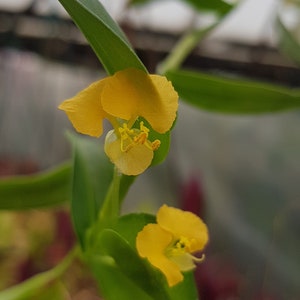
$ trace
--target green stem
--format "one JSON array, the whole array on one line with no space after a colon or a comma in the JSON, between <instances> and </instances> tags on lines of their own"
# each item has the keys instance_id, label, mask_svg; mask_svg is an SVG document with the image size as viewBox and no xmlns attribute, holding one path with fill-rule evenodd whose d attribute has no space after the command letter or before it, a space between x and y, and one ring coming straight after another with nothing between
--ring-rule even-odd
<instances>
[{"instance_id":1,"label":"green stem","mask_svg":"<svg viewBox=\"0 0 300 300\"><path fill-rule=\"evenodd\" d=\"M218 24L214 22L214 24L203 29L199 30L193 30L184 35L170 53L168 57L158 66L158 73L163 74L167 73L167 71L179 68L180 66L186 58L204 36Z\"/></svg>"},{"instance_id":2,"label":"green stem","mask_svg":"<svg viewBox=\"0 0 300 300\"><path fill-rule=\"evenodd\" d=\"M14 300L29 299L33 299L37 291L46 287L51 282L56 280L63 275L63 274L68 268L74 259L78 254L79 248L75 247L57 266L50 270L36 275L27 280L22 283L0 292L0 300Z\"/></svg>"},{"instance_id":3,"label":"green stem","mask_svg":"<svg viewBox=\"0 0 300 300\"><path fill-rule=\"evenodd\" d=\"M119 197L120 185L121 175L117 169L115 167L114 172L113 179L110 186L105 199L101 210L100 211L100 216L99 214L100 219L111 219L119 216L120 210L120 204Z\"/></svg>"}]
</instances>

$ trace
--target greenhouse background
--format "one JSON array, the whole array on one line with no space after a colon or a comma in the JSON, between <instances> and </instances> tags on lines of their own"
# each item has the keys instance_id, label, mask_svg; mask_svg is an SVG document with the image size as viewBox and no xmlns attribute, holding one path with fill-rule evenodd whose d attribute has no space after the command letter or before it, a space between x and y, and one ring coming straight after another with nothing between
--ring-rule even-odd
<instances>
[{"instance_id":1,"label":"greenhouse background","mask_svg":"<svg viewBox=\"0 0 300 300\"><path fill-rule=\"evenodd\" d=\"M300 236L300 161L299 110L262 114L236 115L200 110L181 100L176 125L173 131L170 152L165 164L154 167L139 177L136 184L130 189L123 213L139 210L154 213L163 202L198 211L210 227L210 241L205 262L198 267L196 273L202 299L298 299L300 292ZM58 1L0 0L0 176L4 178L12 175L29 174L48 169L71 158L71 150L65 131L73 131L66 117L56 108L60 103L94 81L105 76L105 72L83 36L74 25ZM285 47L277 22L278 16L297 38L299 38L300 6L291 1L263 0L244 0L204 39L184 62L183 67L218 76L247 79L297 89L300 85L299 62ZM23 212L13 212L3 209L0 213L0 289L4 289L56 264L72 245L74 239L66 207L61 206L48 210L27 210ZM140 58L151 72L159 70L161 62L184 33L193 28L201 28L213 23L216 17L212 12L199 13L183 1L176 0L154 1L129 8L127 1L102 1L114 19L118 21ZM82 265L77 265L66 280L73 290L71 299L97 299L92 278L87 278L79 284L75 278L84 272Z\"/></svg>"}]
</instances>

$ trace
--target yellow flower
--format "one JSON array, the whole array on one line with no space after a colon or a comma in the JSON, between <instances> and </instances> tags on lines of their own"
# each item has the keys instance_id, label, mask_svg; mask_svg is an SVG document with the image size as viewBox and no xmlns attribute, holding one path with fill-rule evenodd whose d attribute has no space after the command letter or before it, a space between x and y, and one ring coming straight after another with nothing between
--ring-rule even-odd
<instances>
[{"instance_id":1,"label":"yellow flower","mask_svg":"<svg viewBox=\"0 0 300 300\"><path fill-rule=\"evenodd\" d=\"M137 175L143 172L151 163L153 157L153 153L160 145L159 139L151 142L148 138L151 129L159 133L165 133L170 129L175 119L178 106L178 95L171 84L164 76L154 75L150 75L138 69L127 69L118 72L111 76L95 82L72 98L65 101L58 107L65 111L72 124L78 132L92 136L99 137L103 132L103 120L108 119L111 123L114 129L108 133L105 143L105 151L111 160L123 174L130 175ZM134 127L139 117L143 117L150 124L152 128L146 127L142 121L138 122L138 128Z\"/></svg>"},{"instance_id":2,"label":"yellow flower","mask_svg":"<svg viewBox=\"0 0 300 300\"><path fill-rule=\"evenodd\" d=\"M208 231L206 226L202 220L197 216L190 212L183 211L179 209L163 205L159 210L157 214L157 224L148 224L137 234L136 243L137 250L140 256L148 259L150 263L161 271L165 275L170 288L183 280L183 276L181 272L192 270L195 266L195 262L198 262L202 260L191 254L203 250L208 241Z\"/></svg>"}]
</instances>

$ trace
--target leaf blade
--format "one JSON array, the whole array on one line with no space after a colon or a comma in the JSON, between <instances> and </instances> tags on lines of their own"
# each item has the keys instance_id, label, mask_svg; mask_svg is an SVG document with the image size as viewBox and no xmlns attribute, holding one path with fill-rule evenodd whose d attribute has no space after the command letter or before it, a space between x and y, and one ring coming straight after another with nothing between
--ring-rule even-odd
<instances>
[{"instance_id":1,"label":"leaf blade","mask_svg":"<svg viewBox=\"0 0 300 300\"><path fill-rule=\"evenodd\" d=\"M71 186L71 163L66 162L50 170L32 175L22 176L16 176L3 179L0 180L0 209L11 210L20 210L55 206L67 202L69 199L69 193Z\"/></svg>"},{"instance_id":2,"label":"leaf blade","mask_svg":"<svg viewBox=\"0 0 300 300\"><path fill-rule=\"evenodd\" d=\"M128 68L135 68L147 71L145 67L140 60L130 45L122 31L106 11L100 2L96 0L85 1L81 0L59 0L79 28L85 36L99 59L102 63L107 72L111 75L120 70Z\"/></svg>"},{"instance_id":3,"label":"leaf blade","mask_svg":"<svg viewBox=\"0 0 300 300\"><path fill-rule=\"evenodd\" d=\"M166 75L172 81L174 86L182 100L201 109L220 113L239 114L252 114L276 112L291 109L300 108L300 90L292 90L287 88L274 86L274 85L251 81L231 79L195 72L179 70L170 70Z\"/></svg>"},{"instance_id":4,"label":"leaf blade","mask_svg":"<svg viewBox=\"0 0 300 300\"><path fill-rule=\"evenodd\" d=\"M96 140L86 138L73 134L69 134L69 139L71 140L73 147L73 172L72 185L71 208L72 215L75 231L82 247L85 248L85 238L86 232L90 227L98 218L98 213L103 203L111 182L113 175L113 167L106 156L103 151L103 146Z\"/></svg>"}]
</instances>

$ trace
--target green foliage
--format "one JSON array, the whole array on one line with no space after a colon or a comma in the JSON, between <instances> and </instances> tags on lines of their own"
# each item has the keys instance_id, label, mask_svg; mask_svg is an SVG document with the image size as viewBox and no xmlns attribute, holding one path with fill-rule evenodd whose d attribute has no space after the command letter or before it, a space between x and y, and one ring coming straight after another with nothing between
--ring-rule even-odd
<instances>
[{"instance_id":1,"label":"green foliage","mask_svg":"<svg viewBox=\"0 0 300 300\"><path fill-rule=\"evenodd\" d=\"M108 73L112 75L117 71L128 68L136 68L146 71L146 69L137 56L119 27L109 15L104 8L101 3L97 0L83 1L85 0L59 0L69 14L85 36L99 59Z\"/></svg>"},{"instance_id":2,"label":"green foliage","mask_svg":"<svg viewBox=\"0 0 300 300\"><path fill-rule=\"evenodd\" d=\"M204 11L206 10L213 11L219 14L220 15L225 15L231 11L231 10L234 6L225 1L219 0L200 1L198 0L186 0L184 1L190 4L194 7L200 11Z\"/></svg>"},{"instance_id":3,"label":"green foliage","mask_svg":"<svg viewBox=\"0 0 300 300\"><path fill-rule=\"evenodd\" d=\"M234 6L225 1L219 0L200 1L198 0L181 0L191 5L196 9L200 11L212 11L220 15L224 15L230 12L230 11ZM156 0L130 0L130 4L133 5L140 5L155 1Z\"/></svg>"},{"instance_id":4,"label":"green foliage","mask_svg":"<svg viewBox=\"0 0 300 300\"><path fill-rule=\"evenodd\" d=\"M197 72L177 70L168 71L166 75L172 82L175 88L179 94L182 100L199 108L220 113L243 114L248 114L267 113L296 108L300 108L300 91L252 81L248 81L240 79L228 79Z\"/></svg>"},{"instance_id":5,"label":"green foliage","mask_svg":"<svg viewBox=\"0 0 300 300\"><path fill-rule=\"evenodd\" d=\"M78 135L69 135L73 146L73 168L72 191L71 209L75 231L78 237L82 247L84 247L84 239L87 229L97 220L99 211L103 203L112 179L113 169L112 165L103 151L103 145L100 144L98 140L94 140L82 137Z\"/></svg>"},{"instance_id":6,"label":"green foliage","mask_svg":"<svg viewBox=\"0 0 300 300\"><path fill-rule=\"evenodd\" d=\"M77 249L76 248L68 254L61 263L52 269L42 273L40 273L21 283L1 292L0 293L0 300L36 300L38 299L49 300L51 299L64 300L62 287L60 283L60 278L67 269L72 262L77 253Z\"/></svg>"},{"instance_id":7,"label":"green foliage","mask_svg":"<svg viewBox=\"0 0 300 300\"><path fill-rule=\"evenodd\" d=\"M69 162L68 163L64 163L50 170L37 174L25 176L16 176L3 179L0 180L0 209L11 210L20 210L36 208L48 207L64 203L69 200L69 191L71 187L71 166Z\"/></svg>"}]
</instances>

